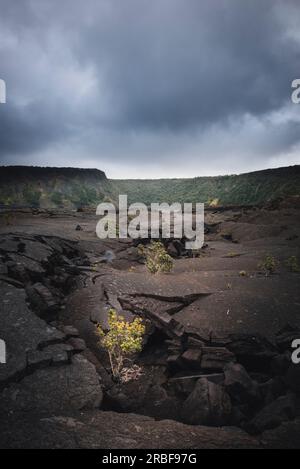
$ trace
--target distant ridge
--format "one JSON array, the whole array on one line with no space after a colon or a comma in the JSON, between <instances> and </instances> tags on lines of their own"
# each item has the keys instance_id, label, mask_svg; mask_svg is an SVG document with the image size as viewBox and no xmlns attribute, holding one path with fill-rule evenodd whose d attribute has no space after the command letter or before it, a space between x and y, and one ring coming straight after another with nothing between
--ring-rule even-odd
<instances>
[{"instance_id":1,"label":"distant ridge","mask_svg":"<svg viewBox=\"0 0 300 469\"><path fill-rule=\"evenodd\" d=\"M117 191L121 193L128 194L129 202L140 201L148 204L155 200L157 202L198 202L209 203L213 202L226 205L232 204L237 205L254 205L266 203L281 197L285 197L293 195L300 195L300 165L258 171L236 175L214 176L210 176L190 178L144 180L115 180L114 183L117 187Z\"/></svg>"},{"instance_id":2,"label":"distant ridge","mask_svg":"<svg viewBox=\"0 0 300 469\"><path fill-rule=\"evenodd\" d=\"M0 169L0 204L6 206L18 206L48 208L60 208L75 209L84 206L95 205L104 200L110 200L113 196L113 187L103 171L96 169L92 169L65 167L60 168L56 167L20 166L2 166Z\"/></svg>"},{"instance_id":3,"label":"distant ridge","mask_svg":"<svg viewBox=\"0 0 300 469\"><path fill-rule=\"evenodd\" d=\"M136 202L143 202L147 204L154 202L203 202L209 204L236 205L254 205L263 204L279 198L283 198L300 194L300 165L265 170L236 175L170 179L157 179L153 180L141 179L114 180L108 179L103 171L97 169L44 167L32 166L0 166L0 204L6 206L23 206L47 208L59 208L74 209L84 206L94 206L103 201L109 201L116 202L118 194L127 194L129 203Z\"/></svg>"},{"instance_id":4,"label":"distant ridge","mask_svg":"<svg viewBox=\"0 0 300 469\"><path fill-rule=\"evenodd\" d=\"M33 166L17 165L15 166L11 165L9 166L0 166L0 181L5 177L19 178L22 177L26 178L41 177L53 177L57 175L67 177L71 177L84 176L88 177L92 176L96 177L107 178L104 172L98 169L88 168L59 167L47 167Z\"/></svg>"}]
</instances>

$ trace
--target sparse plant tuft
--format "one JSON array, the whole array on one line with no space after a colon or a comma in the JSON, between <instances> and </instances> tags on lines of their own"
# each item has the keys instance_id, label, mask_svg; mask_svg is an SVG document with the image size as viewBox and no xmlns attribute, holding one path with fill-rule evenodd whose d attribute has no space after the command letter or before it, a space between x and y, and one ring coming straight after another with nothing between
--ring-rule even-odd
<instances>
[{"instance_id":1,"label":"sparse plant tuft","mask_svg":"<svg viewBox=\"0 0 300 469\"><path fill-rule=\"evenodd\" d=\"M241 254L234 251L230 251L232 252L228 252L225 257L230 258L240 257Z\"/></svg>"},{"instance_id":2,"label":"sparse plant tuft","mask_svg":"<svg viewBox=\"0 0 300 469\"><path fill-rule=\"evenodd\" d=\"M269 255L267 255L264 259L258 266L258 267L264 271L266 276L273 274L276 270L278 266L279 263L278 262L273 256Z\"/></svg>"},{"instance_id":3,"label":"sparse plant tuft","mask_svg":"<svg viewBox=\"0 0 300 469\"><path fill-rule=\"evenodd\" d=\"M121 371L120 375L120 379L122 383L126 383L131 381L135 381L139 379L142 376L143 372L141 367L135 364L130 367L124 367Z\"/></svg>"},{"instance_id":4,"label":"sparse plant tuft","mask_svg":"<svg viewBox=\"0 0 300 469\"><path fill-rule=\"evenodd\" d=\"M247 275L247 272L245 270L241 270L239 273L239 276L244 277L248 276Z\"/></svg>"},{"instance_id":5,"label":"sparse plant tuft","mask_svg":"<svg viewBox=\"0 0 300 469\"><path fill-rule=\"evenodd\" d=\"M300 268L297 257L296 256L292 256L287 259L286 264L290 271L293 272L300 272Z\"/></svg>"},{"instance_id":6,"label":"sparse plant tuft","mask_svg":"<svg viewBox=\"0 0 300 469\"><path fill-rule=\"evenodd\" d=\"M146 265L149 272L152 273L162 272L166 273L171 271L173 267L173 260L171 256L167 253L162 243L158 241L152 241L149 246L146 247L142 245L139 246L139 253L146 258Z\"/></svg>"},{"instance_id":7,"label":"sparse plant tuft","mask_svg":"<svg viewBox=\"0 0 300 469\"><path fill-rule=\"evenodd\" d=\"M220 202L218 198L212 198L214 199L210 199L208 202L209 207L213 207L211 208L218 207L220 204Z\"/></svg>"},{"instance_id":8,"label":"sparse plant tuft","mask_svg":"<svg viewBox=\"0 0 300 469\"><path fill-rule=\"evenodd\" d=\"M123 370L125 361L129 356L142 350L142 342L145 331L145 327L142 323L142 318L136 318L131 322L126 321L123 316L117 314L117 313L114 309L110 309L108 313L108 319L109 331L106 333L98 323L97 328L97 333L100 339L100 343L107 351L109 356L112 373L115 378L120 379L122 370Z\"/></svg>"}]
</instances>

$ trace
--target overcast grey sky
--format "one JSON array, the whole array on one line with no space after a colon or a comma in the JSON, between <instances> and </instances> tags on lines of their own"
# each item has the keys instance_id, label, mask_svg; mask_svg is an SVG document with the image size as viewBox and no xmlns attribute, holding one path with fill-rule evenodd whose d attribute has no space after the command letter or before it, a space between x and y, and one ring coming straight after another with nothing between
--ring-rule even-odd
<instances>
[{"instance_id":1,"label":"overcast grey sky","mask_svg":"<svg viewBox=\"0 0 300 469\"><path fill-rule=\"evenodd\" d=\"M144 177L183 177L235 173L300 163L300 106L291 102L291 81L300 77L300 0L40 0L0 0L0 77L7 82L7 104L0 105L0 164L97 167L113 178Z\"/></svg>"}]
</instances>

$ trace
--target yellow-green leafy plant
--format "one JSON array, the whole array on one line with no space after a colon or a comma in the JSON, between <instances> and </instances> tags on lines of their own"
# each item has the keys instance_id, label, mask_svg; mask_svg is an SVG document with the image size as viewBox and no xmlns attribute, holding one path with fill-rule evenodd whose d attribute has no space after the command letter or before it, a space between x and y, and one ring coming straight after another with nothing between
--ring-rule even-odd
<instances>
[{"instance_id":1,"label":"yellow-green leafy plant","mask_svg":"<svg viewBox=\"0 0 300 469\"><path fill-rule=\"evenodd\" d=\"M239 273L239 276L242 277L246 277L247 276L247 272L245 270L241 270Z\"/></svg>"},{"instance_id":2,"label":"yellow-green leafy plant","mask_svg":"<svg viewBox=\"0 0 300 469\"><path fill-rule=\"evenodd\" d=\"M112 373L115 378L119 379L126 359L131 355L142 350L142 342L145 331L145 327L142 323L142 319L137 317L131 322L126 321L124 317L118 314L114 309L110 309L108 313L108 323L109 329L106 333L98 323L97 328L97 333L100 338L100 343L106 350L108 352Z\"/></svg>"},{"instance_id":3,"label":"yellow-green leafy plant","mask_svg":"<svg viewBox=\"0 0 300 469\"><path fill-rule=\"evenodd\" d=\"M228 252L225 256L225 257L230 258L240 257L241 254L234 251L230 251L232 252Z\"/></svg>"},{"instance_id":4,"label":"yellow-green leafy plant","mask_svg":"<svg viewBox=\"0 0 300 469\"><path fill-rule=\"evenodd\" d=\"M171 256L167 252L163 245L160 241L152 241L149 246L146 247L142 245L139 246L139 253L146 258L146 265L149 272L152 273L162 272L166 273L171 271L173 267L173 260Z\"/></svg>"},{"instance_id":5,"label":"yellow-green leafy plant","mask_svg":"<svg viewBox=\"0 0 300 469\"><path fill-rule=\"evenodd\" d=\"M296 256L292 256L287 259L286 264L290 271L293 272L300 272L300 268L297 257Z\"/></svg>"},{"instance_id":6,"label":"yellow-green leafy plant","mask_svg":"<svg viewBox=\"0 0 300 469\"><path fill-rule=\"evenodd\" d=\"M214 207L212 208L219 206L220 204L220 202L218 198L212 198L214 199L210 199L208 203L210 207Z\"/></svg>"},{"instance_id":7,"label":"yellow-green leafy plant","mask_svg":"<svg viewBox=\"0 0 300 469\"><path fill-rule=\"evenodd\" d=\"M264 259L258 266L261 269L265 272L266 276L267 276L274 273L275 272L278 265L278 261L272 256L271 255L267 255Z\"/></svg>"}]
</instances>

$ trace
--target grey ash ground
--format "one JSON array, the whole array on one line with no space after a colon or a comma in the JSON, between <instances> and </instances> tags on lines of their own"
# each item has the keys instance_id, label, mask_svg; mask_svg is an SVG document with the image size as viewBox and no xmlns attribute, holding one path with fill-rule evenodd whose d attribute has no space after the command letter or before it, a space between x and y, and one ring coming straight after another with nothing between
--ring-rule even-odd
<instances>
[{"instance_id":1,"label":"grey ash ground","mask_svg":"<svg viewBox=\"0 0 300 469\"><path fill-rule=\"evenodd\" d=\"M210 211L206 215L206 244L198 257L191 258L184 251L182 243L166 242L169 251L174 258L174 270L169 274L152 275L148 273L133 241L100 241L95 234L96 216L86 213L70 213L28 210L1 215L0 263L0 337L7 342L8 364L0 366L0 447L119 448L229 448L300 447L300 366L292 365L290 357L292 338L300 338L300 274L289 270L285 261L291 256L300 256L300 213L298 199L292 199L264 208L240 208ZM105 326L107 311L111 306L129 318L139 315L144 319L147 329L143 351L136 359L145 373L137 380L120 386L112 380L105 352L99 347L95 333L96 323ZM267 254L274 256L280 262L276 273L266 277L257 266Z\"/></svg>"}]
</instances>

